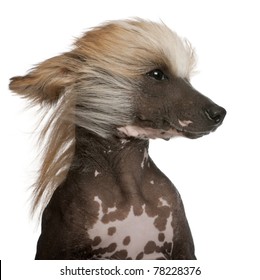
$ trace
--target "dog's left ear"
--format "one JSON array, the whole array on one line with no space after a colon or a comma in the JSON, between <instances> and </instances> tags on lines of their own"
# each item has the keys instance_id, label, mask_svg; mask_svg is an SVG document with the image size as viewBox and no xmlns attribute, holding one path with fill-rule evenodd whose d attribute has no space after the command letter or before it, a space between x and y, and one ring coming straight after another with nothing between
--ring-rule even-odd
<instances>
[{"instance_id":1,"label":"dog's left ear","mask_svg":"<svg viewBox=\"0 0 260 280\"><path fill-rule=\"evenodd\" d=\"M71 53L67 53L51 58L41 63L33 69L27 75L23 76L19 76L11 78L9 86L10 90L11 90L31 100L35 103L45 103L50 104L55 103L64 92L66 88L75 82L77 77L76 73L80 67L79 59Z\"/></svg>"}]
</instances>

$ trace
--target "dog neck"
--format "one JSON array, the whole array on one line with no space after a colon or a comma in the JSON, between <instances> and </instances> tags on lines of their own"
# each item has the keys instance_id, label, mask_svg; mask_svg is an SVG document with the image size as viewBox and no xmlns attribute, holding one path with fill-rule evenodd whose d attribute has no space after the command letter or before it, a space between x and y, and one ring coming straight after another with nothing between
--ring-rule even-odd
<instances>
[{"instance_id":1,"label":"dog neck","mask_svg":"<svg viewBox=\"0 0 260 280\"><path fill-rule=\"evenodd\" d=\"M115 136L106 139L92 133L82 128L76 128L76 143L74 160L71 166L81 172L88 173L97 178L104 175L104 179L112 176L121 188L124 193L130 196L140 195L140 189L146 169L150 167L150 161L148 153L149 141L147 140L139 139L131 137L127 138L122 138Z\"/></svg>"}]
</instances>

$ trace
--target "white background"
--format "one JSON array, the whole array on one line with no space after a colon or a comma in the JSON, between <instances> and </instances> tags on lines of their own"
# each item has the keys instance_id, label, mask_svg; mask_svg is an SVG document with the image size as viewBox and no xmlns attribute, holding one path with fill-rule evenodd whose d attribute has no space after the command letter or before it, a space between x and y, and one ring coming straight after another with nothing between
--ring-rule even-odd
<instances>
[{"instance_id":1,"label":"white background","mask_svg":"<svg viewBox=\"0 0 260 280\"><path fill-rule=\"evenodd\" d=\"M38 163L35 142L37 138L33 131L37 115L34 110L24 111L25 101L17 97L8 90L9 78L16 75L24 75L34 64L68 50L75 37L79 36L88 28L107 20L128 18L135 16L157 21L161 19L171 28L190 40L198 55L198 73L192 80L194 87L227 110L227 115L222 127L212 134L197 140L191 140L180 138L169 141L157 140L150 143L150 154L155 162L177 187L182 196L195 243L197 258L203 263L206 270L211 270L209 279L235 279L241 275L249 279L259 279L259 260L260 214L259 191L260 184L259 173L260 146L259 125L260 24L259 7L256 1L248 0L244 1L162 0L137 1L95 0L51 1L7 0L0 3L0 116L1 132L0 159L1 163L0 174L0 260L28 261L34 258L36 242L39 234L39 228L36 221L30 219L29 212L30 185L34 182Z\"/></svg>"}]
</instances>

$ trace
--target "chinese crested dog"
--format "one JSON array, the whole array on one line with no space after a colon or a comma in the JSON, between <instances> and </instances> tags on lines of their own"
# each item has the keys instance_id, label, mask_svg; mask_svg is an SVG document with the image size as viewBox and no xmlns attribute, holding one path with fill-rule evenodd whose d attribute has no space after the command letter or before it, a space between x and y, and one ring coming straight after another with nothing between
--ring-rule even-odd
<instances>
[{"instance_id":1,"label":"chinese crested dog","mask_svg":"<svg viewBox=\"0 0 260 280\"><path fill-rule=\"evenodd\" d=\"M12 78L10 84L10 89L31 101L33 105L39 104L48 110L52 108L41 134L41 139L47 139L39 176L34 188L34 199L33 210L43 204L41 236L38 241L36 259L195 259L194 244L180 195L175 187L170 181L156 166L150 157L148 151L149 139L160 138L167 140L175 136L182 136L194 139L216 130L221 124L227 112L193 88L190 82L190 78L196 63L194 51L189 42L181 38L162 23L157 23L139 19L108 22L90 30L74 43L72 50L47 60L39 64L26 75Z\"/></svg>"}]
</instances>

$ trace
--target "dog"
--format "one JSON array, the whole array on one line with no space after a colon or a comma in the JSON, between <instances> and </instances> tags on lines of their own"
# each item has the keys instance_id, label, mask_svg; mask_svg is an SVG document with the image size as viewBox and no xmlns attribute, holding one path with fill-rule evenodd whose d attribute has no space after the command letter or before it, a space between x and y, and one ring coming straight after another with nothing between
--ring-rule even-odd
<instances>
[{"instance_id":1,"label":"dog","mask_svg":"<svg viewBox=\"0 0 260 280\"><path fill-rule=\"evenodd\" d=\"M10 89L31 101L32 105L38 105L52 111L40 135L40 139L47 139L39 177L34 187L33 212L42 204L42 222L41 233L37 245L36 259L172 259L185 260L196 259L193 240L179 192L171 182L155 165L148 153L149 139L161 138L167 140L176 136L182 136L193 139L206 135L214 131L222 124L226 111L193 88L190 82L196 63L196 55L190 43L176 34L164 24L140 19L127 19L107 22L86 32L82 37L77 40L70 51L49 59L37 65L26 75L11 78Z\"/></svg>"}]
</instances>

